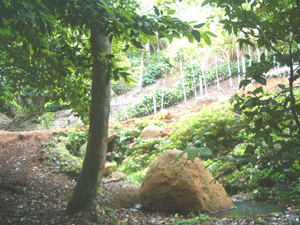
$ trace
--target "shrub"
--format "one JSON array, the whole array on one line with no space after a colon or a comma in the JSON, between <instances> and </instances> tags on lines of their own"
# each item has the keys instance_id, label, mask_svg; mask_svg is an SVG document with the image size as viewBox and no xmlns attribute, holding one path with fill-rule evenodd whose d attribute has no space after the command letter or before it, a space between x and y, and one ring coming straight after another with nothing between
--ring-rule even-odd
<instances>
[{"instance_id":1,"label":"shrub","mask_svg":"<svg viewBox=\"0 0 300 225\"><path fill-rule=\"evenodd\" d=\"M87 132L84 128L84 130L78 129L80 130L73 129L66 132L64 132L64 134L66 137L67 141L65 146L70 153L71 154L77 157L79 157L83 158L85 154L85 148L80 148L86 143L87 139Z\"/></svg>"},{"instance_id":2,"label":"shrub","mask_svg":"<svg viewBox=\"0 0 300 225\"><path fill-rule=\"evenodd\" d=\"M205 146L211 149L215 155L219 154L220 155L229 153L238 143L242 142L242 139L237 135L240 131L241 124L243 124L243 120L237 118L236 114L232 112L229 105L223 105L221 106L209 106L207 107L197 114L195 114L177 123L174 128L175 132L171 135L171 139L173 143L173 148L179 149L181 150L185 149L188 144L195 147ZM203 130L209 128L206 133L202 134Z\"/></svg>"}]
</instances>

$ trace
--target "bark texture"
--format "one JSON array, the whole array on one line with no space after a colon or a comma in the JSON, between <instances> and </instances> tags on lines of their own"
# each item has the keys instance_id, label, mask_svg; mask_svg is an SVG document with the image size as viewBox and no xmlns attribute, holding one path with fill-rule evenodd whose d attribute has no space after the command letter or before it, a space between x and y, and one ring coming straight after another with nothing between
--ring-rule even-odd
<instances>
[{"instance_id":1,"label":"bark texture","mask_svg":"<svg viewBox=\"0 0 300 225\"><path fill-rule=\"evenodd\" d=\"M300 0L296 0L296 3L299 17L298 20L299 18L299 25L300 23Z\"/></svg>"},{"instance_id":2,"label":"bark texture","mask_svg":"<svg viewBox=\"0 0 300 225\"><path fill-rule=\"evenodd\" d=\"M85 159L84 160L82 170L80 176L73 193L72 197L68 203L66 214L72 215L80 211L87 211L93 207L96 198L99 185L104 169L107 149L108 127L110 104L110 85L107 67L106 63L100 58L100 52L105 52L110 53L110 44L108 38L104 34L99 23L91 25L91 44L93 60L92 81L92 93L90 109L90 123L88 141Z\"/></svg>"}]
</instances>

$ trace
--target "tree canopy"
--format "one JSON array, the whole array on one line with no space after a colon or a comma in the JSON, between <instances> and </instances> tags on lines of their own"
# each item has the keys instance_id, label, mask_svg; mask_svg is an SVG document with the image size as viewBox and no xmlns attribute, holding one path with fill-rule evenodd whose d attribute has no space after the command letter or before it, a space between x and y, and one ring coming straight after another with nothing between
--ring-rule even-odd
<instances>
[{"instance_id":1,"label":"tree canopy","mask_svg":"<svg viewBox=\"0 0 300 225\"><path fill-rule=\"evenodd\" d=\"M189 24L172 17L173 11L164 12L154 7L155 13L141 16L134 12L137 4L133 1L117 1L111 2L94 0L84 1L20 1L1 1L1 23L0 27L1 39L1 89L1 111L10 116L14 116L14 109L19 104L15 96L19 95L25 103L32 91L35 95L42 95L54 102L68 102L79 115L87 119L89 94L91 86L89 81L92 67L91 61L90 30L93 21L98 21L103 24L103 28L111 43L123 43L124 52L128 49L130 45L140 48L149 40L156 42L155 36L157 32L160 37L167 37L171 42L174 37L179 38L182 33L192 41L200 41L200 34L198 30L192 28ZM126 68L118 68L119 59L111 54L105 57L110 61L112 79L129 78Z\"/></svg>"}]
</instances>

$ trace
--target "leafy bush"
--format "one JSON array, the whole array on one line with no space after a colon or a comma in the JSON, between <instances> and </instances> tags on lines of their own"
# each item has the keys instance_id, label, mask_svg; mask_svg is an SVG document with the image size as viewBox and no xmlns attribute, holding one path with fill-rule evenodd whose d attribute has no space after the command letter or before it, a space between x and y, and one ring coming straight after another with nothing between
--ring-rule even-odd
<instances>
[{"instance_id":1,"label":"leafy bush","mask_svg":"<svg viewBox=\"0 0 300 225\"><path fill-rule=\"evenodd\" d=\"M54 115L55 117L54 113L50 112L47 112L38 117L38 121L41 123L38 125L39 129L50 129L52 127L52 123L54 120Z\"/></svg>"},{"instance_id":2,"label":"leafy bush","mask_svg":"<svg viewBox=\"0 0 300 225\"><path fill-rule=\"evenodd\" d=\"M145 67L143 75L142 84L144 86L148 85L149 84L155 83L157 79L161 78L170 68L170 63L168 58L167 58L162 54L156 53L158 54L152 55L151 54L151 58L144 61Z\"/></svg>"},{"instance_id":3,"label":"leafy bush","mask_svg":"<svg viewBox=\"0 0 300 225\"><path fill-rule=\"evenodd\" d=\"M129 154L131 150L130 147L133 142L140 136L140 131L137 129L125 128L127 129L122 129L116 125L115 124L114 131L117 132L117 136L115 141L117 142L116 146L112 152L108 151L107 154L107 160L110 161L114 161L118 163L121 163L125 158L125 156Z\"/></svg>"},{"instance_id":4,"label":"leafy bush","mask_svg":"<svg viewBox=\"0 0 300 225\"><path fill-rule=\"evenodd\" d=\"M60 136L56 137L48 143L44 144L44 146L46 149L44 156L44 158L46 163L49 167L51 171L56 172L62 172L70 175L74 177L78 176L80 172L83 160L83 159L80 158L73 155L67 150L65 145L64 136Z\"/></svg>"},{"instance_id":5,"label":"leafy bush","mask_svg":"<svg viewBox=\"0 0 300 225\"><path fill-rule=\"evenodd\" d=\"M158 156L158 154L156 154L150 155L146 153L144 154L140 154L136 153L135 155L131 155L126 158L122 163L120 167L116 170L119 172L124 172L127 176L127 182L129 182L137 185L141 185L142 180L146 174L148 170L150 165Z\"/></svg>"},{"instance_id":6,"label":"leafy bush","mask_svg":"<svg viewBox=\"0 0 300 225\"><path fill-rule=\"evenodd\" d=\"M70 153L71 154L77 157L83 158L85 154L85 148L83 149L80 147L82 146L86 143L87 139L87 132L88 131L79 129L80 130L73 129L65 132L64 131L65 138L66 136L67 141L65 145L67 149Z\"/></svg>"},{"instance_id":7,"label":"leafy bush","mask_svg":"<svg viewBox=\"0 0 300 225\"><path fill-rule=\"evenodd\" d=\"M124 94L129 91L131 90L129 89L131 89L133 85L127 84L124 80L120 80L116 81L112 80L112 89L117 96L123 94Z\"/></svg>"},{"instance_id":8,"label":"leafy bush","mask_svg":"<svg viewBox=\"0 0 300 225\"><path fill-rule=\"evenodd\" d=\"M173 148L179 149L181 150L185 149L188 144L190 144L195 147L205 146L211 149L214 154L220 154L218 155L226 154L238 144L243 141L238 136L243 120L237 117L235 113L231 112L230 105L224 105L220 106L209 106L204 109L199 113L193 115L177 123L174 128L177 131L171 135L171 139L173 143ZM209 128L207 132L202 135L203 130Z\"/></svg>"},{"instance_id":9,"label":"leafy bush","mask_svg":"<svg viewBox=\"0 0 300 225\"><path fill-rule=\"evenodd\" d=\"M236 95L231 101L235 103L234 108L236 112L248 119L246 124L245 122L243 129L244 133L244 143L246 146L244 154L250 155L254 160L255 170L251 176L254 188L270 187L282 184L299 179L300 173L296 159L300 158L300 133L294 116L291 112L290 103L291 99L290 92L281 86L283 90L276 93L264 92L262 88L257 89L247 95L240 96ZM300 90L295 90L296 101L295 106L299 108L300 104L299 98L300 94Z\"/></svg>"}]
</instances>

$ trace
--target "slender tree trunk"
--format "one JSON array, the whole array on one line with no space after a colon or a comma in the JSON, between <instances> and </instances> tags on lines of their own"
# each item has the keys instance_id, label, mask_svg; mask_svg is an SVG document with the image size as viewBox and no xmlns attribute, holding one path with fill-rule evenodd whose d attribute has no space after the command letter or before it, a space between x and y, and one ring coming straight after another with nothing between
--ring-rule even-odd
<instances>
[{"instance_id":1,"label":"slender tree trunk","mask_svg":"<svg viewBox=\"0 0 300 225\"><path fill-rule=\"evenodd\" d=\"M296 3L299 17L298 20L299 18L299 25L300 23L300 0L296 0Z\"/></svg>"},{"instance_id":2,"label":"slender tree trunk","mask_svg":"<svg viewBox=\"0 0 300 225\"><path fill-rule=\"evenodd\" d=\"M300 122L297 113L296 106L296 102L294 94L294 88L293 84L294 80L294 72L293 63L291 59L289 63L290 71L289 84L289 88L291 100L290 112L291 112L293 116L298 129L298 135L300 135ZM292 52L292 46L290 46L290 50L289 53L291 56Z\"/></svg>"},{"instance_id":3,"label":"slender tree trunk","mask_svg":"<svg viewBox=\"0 0 300 225\"><path fill-rule=\"evenodd\" d=\"M105 62L102 61L99 53L104 52L110 53L110 44L108 38L102 33L101 24L96 23L91 26L91 46L93 59L92 82L92 93L90 109L90 121L89 134L86 154L80 176L71 199L68 203L66 214L72 215L80 211L87 211L93 208L97 193L104 169L106 157L108 132L108 124L110 105L110 83Z\"/></svg>"}]
</instances>

